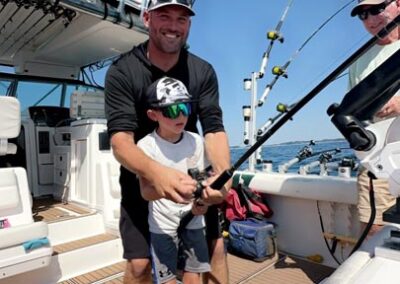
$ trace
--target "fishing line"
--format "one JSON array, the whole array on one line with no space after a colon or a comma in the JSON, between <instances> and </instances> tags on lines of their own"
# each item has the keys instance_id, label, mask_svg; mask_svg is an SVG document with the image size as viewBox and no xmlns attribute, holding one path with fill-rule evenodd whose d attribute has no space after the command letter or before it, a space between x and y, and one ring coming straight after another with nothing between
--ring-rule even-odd
<instances>
[{"instance_id":1,"label":"fishing line","mask_svg":"<svg viewBox=\"0 0 400 284\"><path fill-rule=\"evenodd\" d=\"M287 69L291 63L299 54L302 50L319 31L326 25L338 14L347 7L353 2L356 0L351 0L343 6L322 23L303 43L294 53L288 61L282 66L275 66L272 68L272 72L275 76L272 81L268 84L266 85L265 90L261 97L258 101L258 105L259 107L263 105L269 93L280 77L282 76L287 78Z\"/></svg>"},{"instance_id":2,"label":"fishing line","mask_svg":"<svg viewBox=\"0 0 400 284\"><path fill-rule=\"evenodd\" d=\"M364 42L369 38L370 34L367 34L363 36L353 44L344 52L342 54L337 56L329 65L325 66L324 70L323 70L311 81L301 90L304 91L314 84L316 83L314 82L320 81L323 77L328 71L330 69L334 66L335 62L342 61L343 61L343 58L346 58L345 55L351 52L358 46L363 42ZM334 80L336 80L348 74L348 72L346 72L339 76Z\"/></svg>"},{"instance_id":3,"label":"fishing line","mask_svg":"<svg viewBox=\"0 0 400 284\"><path fill-rule=\"evenodd\" d=\"M221 189L228 180L233 176L235 171L263 144L278 130L288 121L301 109L323 90L326 87L339 75L351 65L356 60L371 48L377 42L379 38L387 36L390 31L391 31L400 24L400 15L387 25L351 55L334 70L312 90L300 100L284 115L264 134L229 168L222 172L212 183L210 187L214 189ZM178 230L182 230L192 219L194 215L190 212L182 218ZM196 191L195 196L200 198L203 187L199 185L200 192Z\"/></svg>"}]
</instances>

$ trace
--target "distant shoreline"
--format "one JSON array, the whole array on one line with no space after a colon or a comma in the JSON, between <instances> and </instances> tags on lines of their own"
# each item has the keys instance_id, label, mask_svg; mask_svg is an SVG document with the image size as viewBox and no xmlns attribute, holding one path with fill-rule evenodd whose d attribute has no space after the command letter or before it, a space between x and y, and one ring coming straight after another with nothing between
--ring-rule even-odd
<instances>
[{"instance_id":1,"label":"distant shoreline","mask_svg":"<svg viewBox=\"0 0 400 284\"><path fill-rule=\"evenodd\" d=\"M307 144L312 140L297 140L295 141L286 142L271 144L265 146L282 146L296 144ZM343 138L333 138L331 139L313 140L314 142L318 144L318 143L335 142L345 142L347 141ZM231 149L242 148L249 147L246 145L238 145L234 146L230 146Z\"/></svg>"}]
</instances>

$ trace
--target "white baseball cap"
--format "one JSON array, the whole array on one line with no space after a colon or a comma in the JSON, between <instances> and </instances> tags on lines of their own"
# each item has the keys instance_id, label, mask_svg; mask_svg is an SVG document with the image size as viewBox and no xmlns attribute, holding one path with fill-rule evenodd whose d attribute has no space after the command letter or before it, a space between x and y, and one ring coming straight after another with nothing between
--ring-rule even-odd
<instances>
[{"instance_id":1,"label":"white baseball cap","mask_svg":"<svg viewBox=\"0 0 400 284\"><path fill-rule=\"evenodd\" d=\"M386 0L358 0L358 4L352 9L351 14L352 17L356 16L359 12L361 7L367 5L378 5L386 2Z\"/></svg>"},{"instance_id":2,"label":"white baseball cap","mask_svg":"<svg viewBox=\"0 0 400 284\"><path fill-rule=\"evenodd\" d=\"M147 10L150 11L155 10L159 8L171 5L174 5L181 6L187 9L191 17L195 15L195 13L192 9L193 3L195 1L191 0L150 0L150 2Z\"/></svg>"}]
</instances>

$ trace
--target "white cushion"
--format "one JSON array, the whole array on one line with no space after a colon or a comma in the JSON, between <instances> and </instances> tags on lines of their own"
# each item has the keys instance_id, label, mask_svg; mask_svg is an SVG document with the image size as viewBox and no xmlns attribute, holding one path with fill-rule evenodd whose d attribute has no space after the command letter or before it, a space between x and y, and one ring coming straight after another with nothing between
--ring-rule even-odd
<instances>
[{"instance_id":1,"label":"white cushion","mask_svg":"<svg viewBox=\"0 0 400 284\"><path fill-rule=\"evenodd\" d=\"M9 201L4 201L2 200L4 208L0 212L0 219L8 218L11 226L16 226L24 224L29 224L33 222L32 212L31 207L32 209L31 193L30 195L28 184L26 170L23 168L18 167L14 168L0 168L0 188L4 188L5 192L12 192L12 196ZM17 206L15 206L15 194L18 194L18 202Z\"/></svg>"},{"instance_id":2,"label":"white cushion","mask_svg":"<svg viewBox=\"0 0 400 284\"><path fill-rule=\"evenodd\" d=\"M10 97L0 96L0 138L14 138L18 136L20 131L21 123L20 105L18 100L14 97Z\"/></svg>"},{"instance_id":3,"label":"white cushion","mask_svg":"<svg viewBox=\"0 0 400 284\"><path fill-rule=\"evenodd\" d=\"M43 222L34 222L34 223L12 227L0 229L0 249L1 249L21 244L28 241L35 239L43 238L48 236L48 227L47 223Z\"/></svg>"},{"instance_id":4,"label":"white cushion","mask_svg":"<svg viewBox=\"0 0 400 284\"><path fill-rule=\"evenodd\" d=\"M3 211L4 212L9 209L15 208L18 206L19 202L19 193L18 184L16 178L17 178L15 174L11 171L6 172L2 171L1 173L0 184L0 220L3 215Z\"/></svg>"}]
</instances>

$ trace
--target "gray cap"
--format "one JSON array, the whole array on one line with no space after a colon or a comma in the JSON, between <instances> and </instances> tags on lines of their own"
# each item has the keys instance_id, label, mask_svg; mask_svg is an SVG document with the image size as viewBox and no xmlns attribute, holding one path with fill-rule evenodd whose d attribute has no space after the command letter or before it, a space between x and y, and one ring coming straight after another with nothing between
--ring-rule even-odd
<instances>
[{"instance_id":1,"label":"gray cap","mask_svg":"<svg viewBox=\"0 0 400 284\"><path fill-rule=\"evenodd\" d=\"M150 11L155 10L159 8L171 5L174 5L181 6L187 9L190 15L194 17L195 13L192 9L193 4L193 0L150 0L150 2L147 10Z\"/></svg>"},{"instance_id":2,"label":"gray cap","mask_svg":"<svg viewBox=\"0 0 400 284\"><path fill-rule=\"evenodd\" d=\"M192 102L192 98L187 89L185 85L180 81L176 79L168 77L164 77L157 80L151 84L148 88L146 92L146 97L147 103L149 107L163 107L183 102Z\"/></svg>"},{"instance_id":3,"label":"gray cap","mask_svg":"<svg viewBox=\"0 0 400 284\"><path fill-rule=\"evenodd\" d=\"M351 12L351 16L353 17L357 15L361 9L362 6L369 5L378 5L383 3L387 0L358 0L358 4L353 8Z\"/></svg>"}]
</instances>

